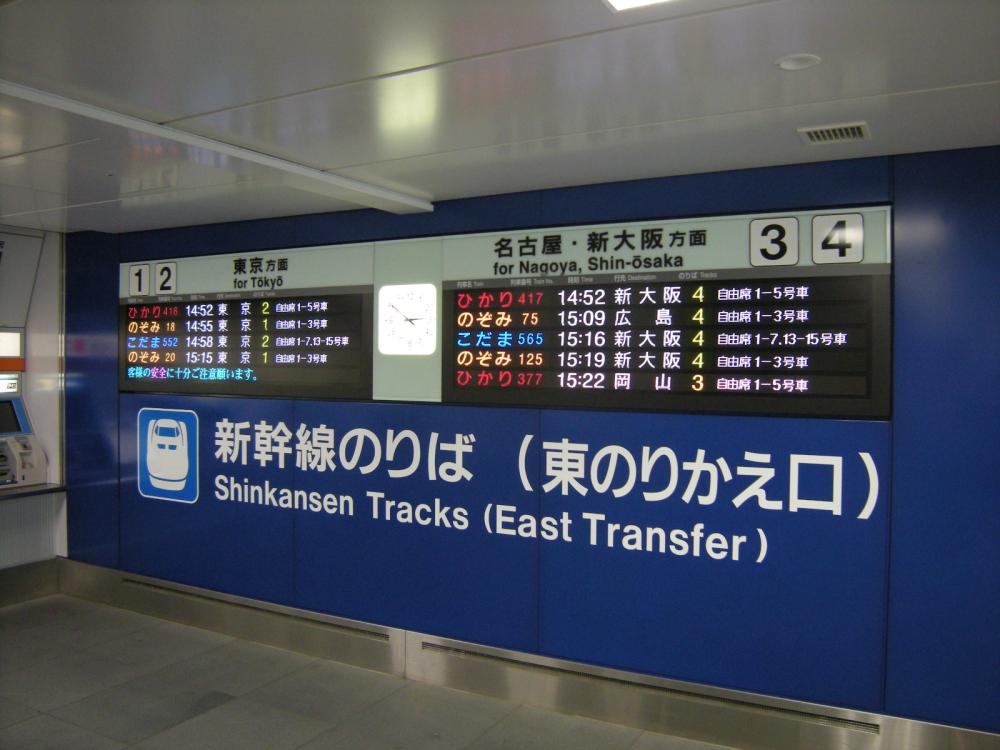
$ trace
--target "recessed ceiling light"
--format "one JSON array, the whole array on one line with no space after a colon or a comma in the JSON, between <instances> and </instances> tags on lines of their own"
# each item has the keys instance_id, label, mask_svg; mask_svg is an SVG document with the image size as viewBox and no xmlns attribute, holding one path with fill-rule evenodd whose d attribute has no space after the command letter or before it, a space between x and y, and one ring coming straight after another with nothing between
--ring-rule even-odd
<instances>
[{"instance_id":1,"label":"recessed ceiling light","mask_svg":"<svg viewBox=\"0 0 1000 750\"><path fill-rule=\"evenodd\" d=\"M821 58L815 54L805 53L797 53L784 56L776 61L776 65L783 70L790 71L796 71L806 69L815 66L822 62Z\"/></svg>"},{"instance_id":2,"label":"recessed ceiling light","mask_svg":"<svg viewBox=\"0 0 1000 750\"><path fill-rule=\"evenodd\" d=\"M619 11L627 10L669 2L671 0L605 0L614 10Z\"/></svg>"}]
</instances>

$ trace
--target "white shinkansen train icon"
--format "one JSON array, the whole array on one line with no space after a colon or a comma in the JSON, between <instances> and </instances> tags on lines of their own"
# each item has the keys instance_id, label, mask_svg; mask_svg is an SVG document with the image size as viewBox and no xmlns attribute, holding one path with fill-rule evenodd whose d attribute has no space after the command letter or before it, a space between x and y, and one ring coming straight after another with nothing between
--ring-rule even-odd
<instances>
[{"instance_id":1,"label":"white shinkansen train icon","mask_svg":"<svg viewBox=\"0 0 1000 750\"><path fill-rule=\"evenodd\" d=\"M146 465L150 483L156 488L166 490L180 490L186 485L189 470L187 425L180 421L168 418L153 419L148 425L146 445Z\"/></svg>"}]
</instances>

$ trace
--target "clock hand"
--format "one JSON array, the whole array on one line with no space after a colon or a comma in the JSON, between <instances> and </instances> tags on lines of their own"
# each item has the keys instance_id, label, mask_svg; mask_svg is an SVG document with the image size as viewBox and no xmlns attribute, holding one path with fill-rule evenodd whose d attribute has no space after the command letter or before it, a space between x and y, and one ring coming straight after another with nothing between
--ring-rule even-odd
<instances>
[{"instance_id":1,"label":"clock hand","mask_svg":"<svg viewBox=\"0 0 1000 750\"><path fill-rule=\"evenodd\" d=\"M399 308L392 304L390 304L390 308L391 307L403 317L405 321L415 326L414 320L417 319L412 319L406 316Z\"/></svg>"}]
</instances>

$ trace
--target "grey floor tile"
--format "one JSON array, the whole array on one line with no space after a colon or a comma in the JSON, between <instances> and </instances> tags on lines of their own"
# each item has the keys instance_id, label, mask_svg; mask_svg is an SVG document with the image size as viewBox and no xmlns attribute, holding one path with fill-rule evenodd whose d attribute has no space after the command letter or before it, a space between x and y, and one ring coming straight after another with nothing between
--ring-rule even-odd
<instances>
[{"instance_id":1,"label":"grey floor tile","mask_svg":"<svg viewBox=\"0 0 1000 750\"><path fill-rule=\"evenodd\" d=\"M56 626L53 633L48 633L49 637L61 638L60 644L85 649L99 644L117 641L136 631L163 623L163 621L133 612L103 605L95 605L99 608L79 617L71 631L63 634Z\"/></svg>"},{"instance_id":2,"label":"grey floor tile","mask_svg":"<svg viewBox=\"0 0 1000 750\"><path fill-rule=\"evenodd\" d=\"M635 730L408 681L392 676L313 658L65 596L54 596L0 609L0 749L71 748L75 750L101 750L138 742L148 750L183 748L262 750L341 748L353 750L451 749L489 750L571 747L575 750L734 750L719 745Z\"/></svg>"},{"instance_id":3,"label":"grey floor tile","mask_svg":"<svg viewBox=\"0 0 1000 750\"><path fill-rule=\"evenodd\" d=\"M100 606L91 602L62 595L52 595L0 608L0 633L34 627L58 620L67 619L96 610Z\"/></svg>"},{"instance_id":4,"label":"grey floor tile","mask_svg":"<svg viewBox=\"0 0 1000 750\"><path fill-rule=\"evenodd\" d=\"M86 649L90 653L124 663L147 667L151 671L181 660L187 659L232 641L232 637L180 624L161 621L154 625L142 628L110 641L106 641Z\"/></svg>"},{"instance_id":5,"label":"grey floor tile","mask_svg":"<svg viewBox=\"0 0 1000 750\"><path fill-rule=\"evenodd\" d=\"M42 711L46 711L78 700L129 680L141 674L143 670L139 667L118 662L84 652L80 652L57 658L48 658L34 665L14 671L0 672L0 698L6 698Z\"/></svg>"},{"instance_id":6,"label":"grey floor tile","mask_svg":"<svg viewBox=\"0 0 1000 750\"><path fill-rule=\"evenodd\" d=\"M355 717L348 720L303 746L303 750L316 750L332 748L348 750L420 750L427 748L442 750L463 748L482 735L515 708L514 704L475 695L410 682L406 687L392 694Z\"/></svg>"},{"instance_id":7,"label":"grey floor tile","mask_svg":"<svg viewBox=\"0 0 1000 750\"><path fill-rule=\"evenodd\" d=\"M703 742L690 739L659 734L651 732L644 732L630 750L738 750L738 748Z\"/></svg>"},{"instance_id":8,"label":"grey floor tile","mask_svg":"<svg viewBox=\"0 0 1000 750\"><path fill-rule=\"evenodd\" d=\"M55 633L78 630L87 619L94 616L99 610L99 605L62 596L51 596L41 599L36 599L0 609L0 641L8 643L23 643L47 633Z\"/></svg>"},{"instance_id":9,"label":"grey floor tile","mask_svg":"<svg viewBox=\"0 0 1000 750\"><path fill-rule=\"evenodd\" d=\"M58 594L0 608L0 631L16 630L41 626L57 622L82 619L95 616L108 615L130 619L145 624L156 620L156 618L103 604L64 595Z\"/></svg>"},{"instance_id":10,"label":"grey floor tile","mask_svg":"<svg viewBox=\"0 0 1000 750\"><path fill-rule=\"evenodd\" d=\"M24 668L36 665L48 659L66 658L80 651L71 647L59 645L43 638L21 634L10 636L0 632L0 673L17 671Z\"/></svg>"},{"instance_id":11,"label":"grey floor tile","mask_svg":"<svg viewBox=\"0 0 1000 750\"><path fill-rule=\"evenodd\" d=\"M143 750L174 750L178 748L206 750L293 750L328 728L327 724L244 698L238 699L152 737L134 746Z\"/></svg>"},{"instance_id":12,"label":"grey floor tile","mask_svg":"<svg viewBox=\"0 0 1000 750\"><path fill-rule=\"evenodd\" d=\"M4 750L116 750L125 746L118 742L48 716L40 715L0 730L0 747Z\"/></svg>"},{"instance_id":13,"label":"grey floor tile","mask_svg":"<svg viewBox=\"0 0 1000 750\"><path fill-rule=\"evenodd\" d=\"M50 712L53 716L108 737L130 743L147 738L216 708L232 700L234 696L214 691L179 690L169 695L158 695L130 688L115 687Z\"/></svg>"},{"instance_id":14,"label":"grey floor tile","mask_svg":"<svg viewBox=\"0 0 1000 750\"><path fill-rule=\"evenodd\" d=\"M357 713L394 692L403 688L407 683L403 678L331 662L317 662L249 693L247 697L269 705L333 724Z\"/></svg>"},{"instance_id":15,"label":"grey floor tile","mask_svg":"<svg viewBox=\"0 0 1000 750\"><path fill-rule=\"evenodd\" d=\"M32 716L37 713L34 709L7 699L0 698L0 728L14 724Z\"/></svg>"},{"instance_id":16,"label":"grey floor tile","mask_svg":"<svg viewBox=\"0 0 1000 750\"><path fill-rule=\"evenodd\" d=\"M240 696L316 661L314 658L244 641L233 641L145 675L131 682L127 686L162 695L172 694L179 689L211 690L236 696Z\"/></svg>"},{"instance_id":17,"label":"grey floor tile","mask_svg":"<svg viewBox=\"0 0 1000 750\"><path fill-rule=\"evenodd\" d=\"M470 750L551 750L555 748L572 748L576 750L624 750L631 747L642 733L638 730L580 717L567 716L536 708L523 706L516 709L469 746Z\"/></svg>"},{"instance_id":18,"label":"grey floor tile","mask_svg":"<svg viewBox=\"0 0 1000 750\"><path fill-rule=\"evenodd\" d=\"M152 626L162 622L146 616L120 609L89 603L85 609L65 608L61 602L54 602L52 607L37 607L32 610L33 617L28 621L10 624L0 632L0 640L4 645L4 652L20 649L66 649L77 650L120 639L142 628ZM45 618L35 621L33 616L41 613Z\"/></svg>"}]
</instances>

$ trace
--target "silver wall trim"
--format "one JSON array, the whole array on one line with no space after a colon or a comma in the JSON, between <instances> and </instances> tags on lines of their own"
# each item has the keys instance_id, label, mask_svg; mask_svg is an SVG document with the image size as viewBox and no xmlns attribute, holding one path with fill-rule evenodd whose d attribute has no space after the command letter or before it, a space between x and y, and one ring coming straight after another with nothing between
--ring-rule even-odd
<instances>
[{"instance_id":1,"label":"silver wall trim","mask_svg":"<svg viewBox=\"0 0 1000 750\"><path fill-rule=\"evenodd\" d=\"M817 750L884 750L899 748L910 750L997 750L1000 746L1000 735L823 705L701 685L501 649L407 631L407 678L668 734L748 750L780 750L786 748Z\"/></svg>"},{"instance_id":2,"label":"silver wall trim","mask_svg":"<svg viewBox=\"0 0 1000 750\"><path fill-rule=\"evenodd\" d=\"M54 561L61 592L325 658L403 676L410 679L705 742L749 750L809 749L814 750L1000 750L1000 735L752 693L724 689L497 648L331 616L62 559Z\"/></svg>"},{"instance_id":3,"label":"silver wall trim","mask_svg":"<svg viewBox=\"0 0 1000 750\"><path fill-rule=\"evenodd\" d=\"M0 607L10 605L37 598L54 594L59 592L57 562L54 558L42 561L19 565L8 568L0 569Z\"/></svg>"},{"instance_id":4,"label":"silver wall trim","mask_svg":"<svg viewBox=\"0 0 1000 750\"><path fill-rule=\"evenodd\" d=\"M713 695L702 689L697 691L664 685L657 685L652 679L642 680L643 676L630 673L608 674L612 670L586 669L586 665L579 665L569 662L554 666L507 656L499 656L465 648L457 648L421 638L420 649L448 655L487 660L500 664L517 667L527 666L534 670L555 675L567 675L574 678L586 677L592 680L605 683L605 687L633 687L654 689L663 694L707 704L764 711L799 719L878 734L881 726L875 721L861 721L855 713L849 718L822 712L825 707L816 706L812 711L787 707L772 706L758 700L767 696L748 694L743 700L719 695ZM408 645L408 653L412 654L414 643Z\"/></svg>"},{"instance_id":5,"label":"silver wall trim","mask_svg":"<svg viewBox=\"0 0 1000 750\"><path fill-rule=\"evenodd\" d=\"M401 675L404 671L405 633L400 630L209 590L68 560L60 558L58 562L60 592L223 633L240 638L379 671Z\"/></svg>"}]
</instances>

